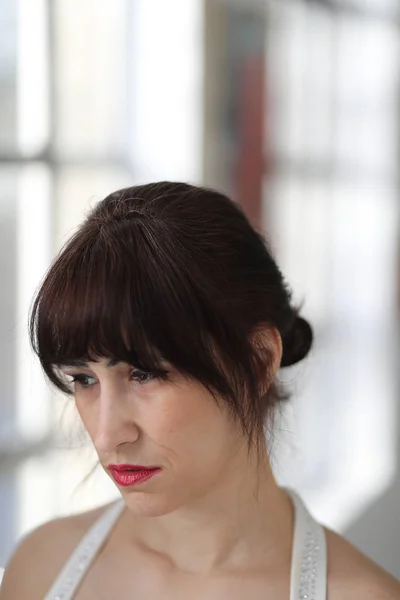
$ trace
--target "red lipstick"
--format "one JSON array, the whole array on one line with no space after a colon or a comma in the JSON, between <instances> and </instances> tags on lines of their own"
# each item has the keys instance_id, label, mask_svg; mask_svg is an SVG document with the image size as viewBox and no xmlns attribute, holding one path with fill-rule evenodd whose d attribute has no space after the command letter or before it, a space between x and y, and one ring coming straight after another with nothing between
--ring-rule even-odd
<instances>
[{"instance_id":1,"label":"red lipstick","mask_svg":"<svg viewBox=\"0 0 400 600\"><path fill-rule=\"evenodd\" d=\"M127 487L144 483L161 470L159 467L148 467L137 465L118 464L118 465L110 464L108 468L115 482L121 486Z\"/></svg>"}]
</instances>

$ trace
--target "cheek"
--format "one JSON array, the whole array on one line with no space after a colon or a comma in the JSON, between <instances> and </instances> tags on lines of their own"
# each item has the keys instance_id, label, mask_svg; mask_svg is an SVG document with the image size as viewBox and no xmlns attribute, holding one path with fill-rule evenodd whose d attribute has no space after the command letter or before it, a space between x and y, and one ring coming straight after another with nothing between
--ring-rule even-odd
<instances>
[{"instance_id":1,"label":"cheek","mask_svg":"<svg viewBox=\"0 0 400 600\"><path fill-rule=\"evenodd\" d=\"M220 444L226 444L227 437L232 434L233 427L227 416L217 404L210 394L204 390L188 386L188 388L171 388L163 396L156 412L152 414L148 414L147 433L154 443L167 449L174 454L179 454L181 459L185 454L192 454L198 449L204 451L207 446L215 449Z\"/></svg>"},{"instance_id":2,"label":"cheek","mask_svg":"<svg viewBox=\"0 0 400 600\"><path fill-rule=\"evenodd\" d=\"M89 397L87 392L75 392L75 408L78 413L84 427L91 438L92 438L97 426L98 420L98 410L99 404Z\"/></svg>"}]
</instances>

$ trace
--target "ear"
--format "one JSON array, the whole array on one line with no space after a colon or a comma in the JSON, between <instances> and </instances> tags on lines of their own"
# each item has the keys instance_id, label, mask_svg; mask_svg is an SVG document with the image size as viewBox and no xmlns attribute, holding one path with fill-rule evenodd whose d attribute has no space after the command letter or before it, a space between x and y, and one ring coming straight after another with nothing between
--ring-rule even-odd
<instances>
[{"instance_id":1,"label":"ear","mask_svg":"<svg viewBox=\"0 0 400 600\"><path fill-rule=\"evenodd\" d=\"M279 369L281 364L283 348L281 336L278 330L270 325L265 324L257 327L251 334L250 339L252 345L258 357L261 366L260 379L260 383L265 393L268 389L272 381L275 377Z\"/></svg>"}]
</instances>

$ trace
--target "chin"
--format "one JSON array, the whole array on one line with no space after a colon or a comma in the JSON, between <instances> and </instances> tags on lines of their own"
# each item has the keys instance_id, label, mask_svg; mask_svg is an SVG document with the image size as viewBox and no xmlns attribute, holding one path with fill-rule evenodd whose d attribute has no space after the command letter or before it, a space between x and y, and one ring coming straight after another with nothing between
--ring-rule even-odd
<instances>
[{"instance_id":1,"label":"chin","mask_svg":"<svg viewBox=\"0 0 400 600\"><path fill-rule=\"evenodd\" d=\"M140 492L124 493L123 496L124 500L128 509L137 517L160 517L173 512L182 506L182 504L177 497L173 498L167 494L163 494Z\"/></svg>"}]
</instances>

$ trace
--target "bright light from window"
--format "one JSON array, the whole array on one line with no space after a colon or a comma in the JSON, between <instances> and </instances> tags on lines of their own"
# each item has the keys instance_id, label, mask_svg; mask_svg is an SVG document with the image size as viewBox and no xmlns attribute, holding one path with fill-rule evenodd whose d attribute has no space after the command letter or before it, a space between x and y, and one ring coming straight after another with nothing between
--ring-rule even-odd
<instances>
[{"instance_id":1,"label":"bright light from window","mask_svg":"<svg viewBox=\"0 0 400 600\"><path fill-rule=\"evenodd\" d=\"M17 85L18 135L18 148L22 154L31 155L42 150L47 142L49 131L48 64L49 58L46 11L46 0L19 0L18 23Z\"/></svg>"},{"instance_id":2,"label":"bright light from window","mask_svg":"<svg viewBox=\"0 0 400 600\"><path fill-rule=\"evenodd\" d=\"M203 37L202 4L201 0L177 0L173 2L160 2L156 0L137 0L132 5L132 65L131 78L134 97L131 108L131 158L134 175L144 181L160 180L164 178L202 182L202 99Z\"/></svg>"}]
</instances>

